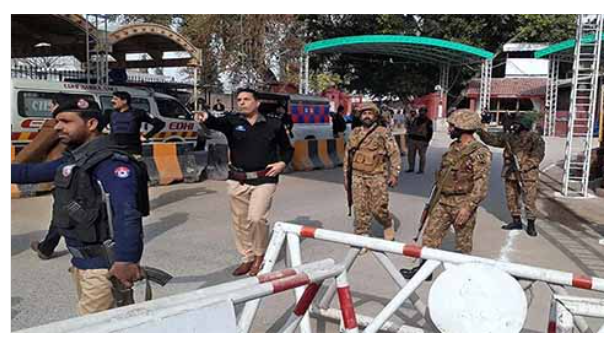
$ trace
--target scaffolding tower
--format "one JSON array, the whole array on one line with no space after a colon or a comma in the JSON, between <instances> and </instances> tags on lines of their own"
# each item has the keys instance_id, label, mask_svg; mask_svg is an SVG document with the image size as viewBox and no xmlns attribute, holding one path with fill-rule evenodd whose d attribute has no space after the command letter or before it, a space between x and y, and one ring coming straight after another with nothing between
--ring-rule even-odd
<instances>
[{"instance_id":1,"label":"scaffolding tower","mask_svg":"<svg viewBox=\"0 0 604 346\"><path fill-rule=\"evenodd\" d=\"M478 111L482 114L490 111L491 82L492 76L492 59L486 59L482 62L481 71L481 75L480 96L479 100Z\"/></svg>"},{"instance_id":2,"label":"scaffolding tower","mask_svg":"<svg viewBox=\"0 0 604 346\"><path fill-rule=\"evenodd\" d=\"M85 14L86 24L86 64L85 69L88 84L109 85L109 79L108 74L109 70L109 62L108 55L110 52L110 46L108 38L108 21L107 16L99 14Z\"/></svg>"},{"instance_id":3,"label":"scaffolding tower","mask_svg":"<svg viewBox=\"0 0 604 346\"><path fill-rule=\"evenodd\" d=\"M555 136L556 117L558 97L560 63L560 57L557 55L553 55L549 62L549 76L547 85L545 106L546 110L544 128L544 136L548 137Z\"/></svg>"},{"instance_id":4,"label":"scaffolding tower","mask_svg":"<svg viewBox=\"0 0 604 346\"><path fill-rule=\"evenodd\" d=\"M595 117L599 67L602 38L603 15L578 15L577 22L577 28L574 55L570 110L566 143L563 186L563 195L567 197L588 197L588 188L589 176Z\"/></svg>"}]
</instances>

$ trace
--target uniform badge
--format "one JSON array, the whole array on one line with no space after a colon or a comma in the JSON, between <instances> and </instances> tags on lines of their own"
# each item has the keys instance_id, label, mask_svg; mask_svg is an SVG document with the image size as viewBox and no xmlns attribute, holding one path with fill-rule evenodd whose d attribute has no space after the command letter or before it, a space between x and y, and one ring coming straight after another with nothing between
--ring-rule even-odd
<instances>
[{"instance_id":1,"label":"uniform badge","mask_svg":"<svg viewBox=\"0 0 604 346\"><path fill-rule=\"evenodd\" d=\"M246 130L244 126L242 125L238 125L240 126L235 127L235 131L245 132Z\"/></svg>"},{"instance_id":2,"label":"uniform badge","mask_svg":"<svg viewBox=\"0 0 604 346\"><path fill-rule=\"evenodd\" d=\"M124 166L119 166L114 170L114 174L116 177L121 178L123 179L128 177L131 175L131 171L128 167Z\"/></svg>"},{"instance_id":3,"label":"uniform badge","mask_svg":"<svg viewBox=\"0 0 604 346\"><path fill-rule=\"evenodd\" d=\"M62 174L64 177L68 177L71 173L75 165L67 165L62 168Z\"/></svg>"},{"instance_id":4,"label":"uniform badge","mask_svg":"<svg viewBox=\"0 0 604 346\"><path fill-rule=\"evenodd\" d=\"M77 103L78 108L83 109L88 109L89 107L89 103L84 99L79 99Z\"/></svg>"}]
</instances>

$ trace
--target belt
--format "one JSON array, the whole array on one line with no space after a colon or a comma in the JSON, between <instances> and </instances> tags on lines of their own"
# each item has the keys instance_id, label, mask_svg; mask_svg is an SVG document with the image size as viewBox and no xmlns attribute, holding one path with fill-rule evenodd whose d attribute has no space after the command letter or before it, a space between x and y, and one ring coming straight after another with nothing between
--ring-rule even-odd
<instances>
[{"instance_id":1,"label":"belt","mask_svg":"<svg viewBox=\"0 0 604 346\"><path fill-rule=\"evenodd\" d=\"M67 246L68 250L73 257L83 259L87 259L96 257L107 256L107 248L103 245L92 245L94 246L80 247L73 247Z\"/></svg>"},{"instance_id":2,"label":"belt","mask_svg":"<svg viewBox=\"0 0 604 346\"><path fill-rule=\"evenodd\" d=\"M242 182L242 181L258 179L259 178L266 177L269 170L265 168L265 170L249 172L229 171L229 179L230 179Z\"/></svg>"}]
</instances>

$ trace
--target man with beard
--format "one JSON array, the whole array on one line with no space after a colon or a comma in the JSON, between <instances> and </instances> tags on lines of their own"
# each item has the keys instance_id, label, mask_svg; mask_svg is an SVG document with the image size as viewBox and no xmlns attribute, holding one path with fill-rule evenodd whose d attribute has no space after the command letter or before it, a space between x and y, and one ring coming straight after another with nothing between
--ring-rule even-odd
<instances>
[{"instance_id":1,"label":"man with beard","mask_svg":"<svg viewBox=\"0 0 604 346\"><path fill-rule=\"evenodd\" d=\"M534 119L531 115L524 115L515 118L510 125L510 133L490 133L483 129L478 132L479 137L485 144L497 147L504 148L503 154L504 162L502 177L504 178L507 204L512 217L512 222L503 226L502 229L509 230L523 230L521 218L522 211L519 200L523 200L527 221L527 234L534 237L538 235L535 229L537 188L539 180L539 166L545 155L545 142L538 133L532 130Z\"/></svg>"},{"instance_id":2,"label":"man with beard","mask_svg":"<svg viewBox=\"0 0 604 346\"><path fill-rule=\"evenodd\" d=\"M96 102L75 96L62 99L53 113L57 123L55 128L61 141L68 149L61 159L45 163L12 165L11 183L37 183L54 181L53 223L64 238L68 250L72 256L70 271L75 282L78 299L77 309L80 316L113 308L117 303L113 295L114 284L131 288L134 282L140 279L142 274L139 264L143 250L142 217L149 214L149 203L146 171L140 162L113 142L111 137L101 135L105 118Z\"/></svg>"},{"instance_id":3,"label":"man with beard","mask_svg":"<svg viewBox=\"0 0 604 346\"><path fill-rule=\"evenodd\" d=\"M478 114L467 109L454 111L448 119L450 137L454 140L449 149L443 156L440 168L436 175L435 191L440 191L440 195L430 213L422 239L423 245L432 248L439 248L450 227L453 226L455 231L457 251L466 254L470 254L473 247L473 232L476 222L476 213L479 205L487 195L492 156L490 150L483 144L475 139L474 134L481 126L481 119ZM401 269L401 274L407 279L412 278L422 265L423 260L419 266L412 269Z\"/></svg>"},{"instance_id":4,"label":"man with beard","mask_svg":"<svg viewBox=\"0 0 604 346\"><path fill-rule=\"evenodd\" d=\"M354 233L360 235L368 235L372 217L376 219L384 228L384 239L389 240L395 240L395 232L392 215L388 209L388 186L393 187L397 185L401 167L400 151L390 130L379 123L379 108L372 103L361 106L359 112L362 126L354 129L351 134L345 149L344 168L345 186L354 207Z\"/></svg>"}]
</instances>

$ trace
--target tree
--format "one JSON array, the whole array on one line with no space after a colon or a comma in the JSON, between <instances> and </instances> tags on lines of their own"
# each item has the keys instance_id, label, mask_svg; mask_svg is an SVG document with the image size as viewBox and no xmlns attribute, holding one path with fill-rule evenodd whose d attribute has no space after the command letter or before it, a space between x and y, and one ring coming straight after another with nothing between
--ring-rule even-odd
<instances>
[{"instance_id":1,"label":"tree","mask_svg":"<svg viewBox=\"0 0 604 346\"><path fill-rule=\"evenodd\" d=\"M575 15L429 15L301 15L298 20L304 21L308 42L335 37L376 34L384 34L417 35L442 39L466 44L482 48L499 54L504 44L512 42L556 42L574 36ZM343 76L344 85L349 91L367 93L379 97L396 95L401 98L419 95L432 91L438 80L438 68L429 64L416 64L391 56L370 56L357 54L319 55L311 60L313 70L330 71ZM474 68L459 68L452 72L452 80L456 81L450 93L454 96L459 94L469 81L479 71L478 66Z\"/></svg>"},{"instance_id":2,"label":"tree","mask_svg":"<svg viewBox=\"0 0 604 346\"><path fill-rule=\"evenodd\" d=\"M294 20L294 15L184 15L181 27L181 33L190 39L192 43L202 50L203 65L215 66L217 73L227 75L233 85L239 86L246 85L260 87L273 82L289 82L297 80L299 71L299 55L303 42L300 37L300 24Z\"/></svg>"}]
</instances>

